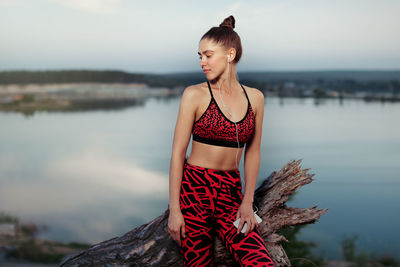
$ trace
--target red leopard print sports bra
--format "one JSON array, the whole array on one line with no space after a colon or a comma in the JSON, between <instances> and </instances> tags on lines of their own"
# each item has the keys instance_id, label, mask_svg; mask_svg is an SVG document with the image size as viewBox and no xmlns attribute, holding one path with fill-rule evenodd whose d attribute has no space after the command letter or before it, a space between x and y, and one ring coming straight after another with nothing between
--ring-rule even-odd
<instances>
[{"instance_id":1,"label":"red leopard print sports bra","mask_svg":"<svg viewBox=\"0 0 400 267\"><path fill-rule=\"evenodd\" d=\"M199 142L213 145L231 147L238 147L238 144L236 136L236 130L235 123L227 118L222 112L219 107L213 96L209 81L207 82L211 96L210 102L206 110L198 120L194 122L192 129L193 140ZM244 147L245 143L249 142L254 135L255 125L255 115L253 111L246 91L242 85L241 85L247 98L248 104L246 115L241 120L236 123L238 129L239 147Z\"/></svg>"}]
</instances>

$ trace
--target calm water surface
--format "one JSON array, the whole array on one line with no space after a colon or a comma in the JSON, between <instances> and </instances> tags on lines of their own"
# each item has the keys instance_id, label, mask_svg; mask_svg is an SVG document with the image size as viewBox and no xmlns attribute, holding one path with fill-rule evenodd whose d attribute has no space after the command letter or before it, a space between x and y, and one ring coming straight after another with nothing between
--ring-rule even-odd
<instances>
[{"instance_id":1,"label":"calm water surface","mask_svg":"<svg viewBox=\"0 0 400 267\"><path fill-rule=\"evenodd\" d=\"M168 206L168 175L173 135L180 98L160 99L151 98L142 105L116 111L62 112L40 112L28 117L17 113L0 113L0 210L19 217L22 222L32 221L49 228L41 233L40 237L66 241L98 242L120 235L160 215ZM357 247L368 251L385 252L395 255L400 249L399 232L400 216L396 211L400 203L400 127L398 121L400 113L400 104L367 103L355 100L328 100L318 104L312 99L291 99L267 98L265 102L261 162L258 185L273 171L278 170L291 159L302 159L302 168L311 168L310 172L315 174L313 182L303 187L287 206L329 208L328 212L315 223L306 227L301 233L300 239L315 241L318 245L316 252L328 258L341 258L340 240L357 233ZM243 174L243 158L239 169Z\"/></svg>"}]
</instances>

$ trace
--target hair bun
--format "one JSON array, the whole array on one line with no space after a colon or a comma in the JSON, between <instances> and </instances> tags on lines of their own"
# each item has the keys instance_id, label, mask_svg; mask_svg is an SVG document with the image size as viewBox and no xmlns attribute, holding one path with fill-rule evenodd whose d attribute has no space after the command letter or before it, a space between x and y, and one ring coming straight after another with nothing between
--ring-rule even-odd
<instances>
[{"instance_id":1,"label":"hair bun","mask_svg":"<svg viewBox=\"0 0 400 267\"><path fill-rule=\"evenodd\" d=\"M224 19L224 21L218 26L220 27L224 27L232 29L236 28L235 27L235 20L233 16L232 15Z\"/></svg>"}]
</instances>

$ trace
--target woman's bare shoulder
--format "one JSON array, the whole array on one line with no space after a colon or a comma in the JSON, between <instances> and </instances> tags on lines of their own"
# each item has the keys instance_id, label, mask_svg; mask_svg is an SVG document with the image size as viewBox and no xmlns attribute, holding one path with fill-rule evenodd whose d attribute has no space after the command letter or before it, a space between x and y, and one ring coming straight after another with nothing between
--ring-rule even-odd
<instances>
[{"instance_id":1,"label":"woman's bare shoulder","mask_svg":"<svg viewBox=\"0 0 400 267\"><path fill-rule=\"evenodd\" d=\"M257 109L256 110L261 108L261 105L264 106L264 94L261 90L247 86L243 85L249 98L249 100L253 108Z\"/></svg>"},{"instance_id":2,"label":"woman's bare shoulder","mask_svg":"<svg viewBox=\"0 0 400 267\"><path fill-rule=\"evenodd\" d=\"M202 98L206 92L207 88L207 83L204 82L202 83L191 85L189 86L184 89L182 97L182 101L189 101L198 102L198 100Z\"/></svg>"}]
</instances>

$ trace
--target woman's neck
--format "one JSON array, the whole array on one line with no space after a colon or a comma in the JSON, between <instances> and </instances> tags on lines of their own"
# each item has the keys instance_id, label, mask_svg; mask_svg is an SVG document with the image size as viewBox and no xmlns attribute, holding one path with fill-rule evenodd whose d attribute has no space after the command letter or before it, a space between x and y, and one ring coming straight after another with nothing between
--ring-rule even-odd
<instances>
[{"instance_id":1,"label":"woman's neck","mask_svg":"<svg viewBox=\"0 0 400 267\"><path fill-rule=\"evenodd\" d=\"M221 92L223 92L228 95L231 95L234 90L239 84L237 77L235 66L236 65L230 65L231 69L232 70L225 72L215 79L211 81L210 81L214 88L217 87L217 88L221 87ZM228 75L229 72L229 77Z\"/></svg>"}]
</instances>

